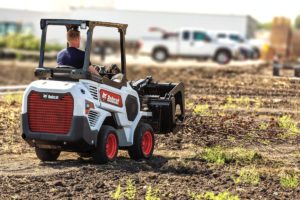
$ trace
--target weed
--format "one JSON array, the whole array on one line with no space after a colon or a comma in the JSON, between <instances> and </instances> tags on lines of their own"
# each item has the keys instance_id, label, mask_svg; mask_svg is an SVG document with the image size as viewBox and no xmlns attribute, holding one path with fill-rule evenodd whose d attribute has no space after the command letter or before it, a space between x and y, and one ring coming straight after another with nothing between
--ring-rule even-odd
<instances>
[{"instance_id":1,"label":"weed","mask_svg":"<svg viewBox=\"0 0 300 200\"><path fill-rule=\"evenodd\" d=\"M111 194L111 198L115 200L118 200L122 198L122 195L121 188L120 184L119 184L116 189L114 193Z\"/></svg>"},{"instance_id":2,"label":"weed","mask_svg":"<svg viewBox=\"0 0 300 200\"><path fill-rule=\"evenodd\" d=\"M186 108L188 109L192 109L194 106L194 102L190 101L187 101L186 104Z\"/></svg>"},{"instance_id":3,"label":"weed","mask_svg":"<svg viewBox=\"0 0 300 200\"><path fill-rule=\"evenodd\" d=\"M260 108L262 104L261 99L260 99L257 97L256 96L254 103L255 101L254 106L255 107L253 108L258 109Z\"/></svg>"},{"instance_id":4,"label":"weed","mask_svg":"<svg viewBox=\"0 0 300 200\"><path fill-rule=\"evenodd\" d=\"M261 122L263 123L260 123L259 128L260 130L264 131L268 129L269 125L269 124L265 122Z\"/></svg>"},{"instance_id":5,"label":"weed","mask_svg":"<svg viewBox=\"0 0 300 200\"><path fill-rule=\"evenodd\" d=\"M226 156L224 149L218 146L212 148L208 148L204 149L204 152L202 158L206 161L212 163L220 164L224 164L228 159Z\"/></svg>"},{"instance_id":6,"label":"weed","mask_svg":"<svg viewBox=\"0 0 300 200\"><path fill-rule=\"evenodd\" d=\"M250 105L250 98L248 97L242 97L244 96L241 97L236 99L236 103L239 107L243 107L244 108L249 109Z\"/></svg>"},{"instance_id":7,"label":"weed","mask_svg":"<svg viewBox=\"0 0 300 200\"><path fill-rule=\"evenodd\" d=\"M283 137L286 138L284 137L294 136L298 134L299 134L300 131L298 127L296 122L292 119L290 115L285 115L281 117L279 117L278 121L279 127L285 130L287 132L282 135L282 137Z\"/></svg>"},{"instance_id":8,"label":"weed","mask_svg":"<svg viewBox=\"0 0 300 200\"><path fill-rule=\"evenodd\" d=\"M127 182L125 194L125 197L130 200L134 199L136 194L136 189L131 179L130 178Z\"/></svg>"},{"instance_id":9,"label":"weed","mask_svg":"<svg viewBox=\"0 0 300 200\"><path fill-rule=\"evenodd\" d=\"M225 109L236 109L237 107L244 108L244 109L249 110L252 102L254 101L254 108L259 108L261 104L259 99L253 99L255 100L248 98L250 97L245 97L243 96L239 98L234 98L230 96L231 97L227 97L226 102L226 104L222 107Z\"/></svg>"},{"instance_id":10,"label":"weed","mask_svg":"<svg viewBox=\"0 0 300 200\"><path fill-rule=\"evenodd\" d=\"M253 185L255 185L259 184L260 180L260 175L256 168L254 167L245 167L240 170L238 178L232 177L233 181L237 184L241 183L245 183Z\"/></svg>"},{"instance_id":11,"label":"weed","mask_svg":"<svg viewBox=\"0 0 300 200\"><path fill-rule=\"evenodd\" d=\"M154 191L153 191L151 186L149 186L146 193L145 200L160 200L160 198L158 196L158 189L157 189Z\"/></svg>"},{"instance_id":12,"label":"weed","mask_svg":"<svg viewBox=\"0 0 300 200\"><path fill-rule=\"evenodd\" d=\"M238 195L233 195L229 193L231 192L225 191L218 194L213 193L215 192L208 192L197 194L193 192L189 192L189 195L191 199L196 200L238 200L240 199Z\"/></svg>"},{"instance_id":13,"label":"weed","mask_svg":"<svg viewBox=\"0 0 300 200\"><path fill-rule=\"evenodd\" d=\"M227 97L226 102L226 104L222 107L225 109L234 109L238 106L234 103L234 97L233 99L230 95L230 97Z\"/></svg>"},{"instance_id":14,"label":"weed","mask_svg":"<svg viewBox=\"0 0 300 200\"><path fill-rule=\"evenodd\" d=\"M4 101L8 104L11 105L15 104L16 103L20 103L22 102L23 94L21 93L19 94L8 94L3 96Z\"/></svg>"},{"instance_id":15,"label":"weed","mask_svg":"<svg viewBox=\"0 0 300 200\"><path fill-rule=\"evenodd\" d=\"M229 149L227 155L228 153L230 158L231 156L231 160L236 162L239 163L251 163L257 160L262 159L262 156L260 154L253 150L250 150L242 148L232 148L234 149Z\"/></svg>"},{"instance_id":16,"label":"weed","mask_svg":"<svg viewBox=\"0 0 300 200\"><path fill-rule=\"evenodd\" d=\"M296 188L299 184L299 178L296 174L288 173L284 173L280 174L280 183L282 187L287 188Z\"/></svg>"},{"instance_id":17,"label":"weed","mask_svg":"<svg viewBox=\"0 0 300 200\"><path fill-rule=\"evenodd\" d=\"M221 146L215 146L217 147L208 148L204 149L204 150L201 157L206 161L212 163L219 164L223 164L231 162L242 163L251 163L254 161L262 158L261 155L254 151L241 148L226 149L219 147Z\"/></svg>"},{"instance_id":18,"label":"weed","mask_svg":"<svg viewBox=\"0 0 300 200\"><path fill-rule=\"evenodd\" d=\"M210 109L208 104L204 104L206 105L197 105L194 109L194 113L200 115L207 116L211 116L212 114L211 110Z\"/></svg>"}]
</instances>

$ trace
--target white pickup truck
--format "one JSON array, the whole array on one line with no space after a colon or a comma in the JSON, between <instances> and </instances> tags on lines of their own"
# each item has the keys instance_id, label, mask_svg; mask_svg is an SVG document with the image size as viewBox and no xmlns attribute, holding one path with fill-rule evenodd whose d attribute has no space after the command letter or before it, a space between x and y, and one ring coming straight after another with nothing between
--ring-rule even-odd
<instances>
[{"instance_id":1,"label":"white pickup truck","mask_svg":"<svg viewBox=\"0 0 300 200\"><path fill-rule=\"evenodd\" d=\"M209 34L204 29L190 28L183 28L178 31L174 32L167 32L161 29L157 28L153 28L152 31L158 31L162 33L162 36L158 38L144 38L140 43L140 54L150 54L154 60L158 62L162 62L166 61L169 57L188 57L206 59L212 59L220 64L225 64L229 63L232 58L237 56L239 51L234 45L230 44L222 43L215 39L209 36Z\"/></svg>"}]
</instances>

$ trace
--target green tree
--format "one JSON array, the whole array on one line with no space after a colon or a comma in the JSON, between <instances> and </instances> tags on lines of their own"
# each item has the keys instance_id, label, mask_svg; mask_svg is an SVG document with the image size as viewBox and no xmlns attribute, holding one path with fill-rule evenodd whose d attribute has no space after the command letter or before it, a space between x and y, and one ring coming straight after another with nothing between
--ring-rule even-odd
<instances>
[{"instance_id":1,"label":"green tree","mask_svg":"<svg viewBox=\"0 0 300 200\"><path fill-rule=\"evenodd\" d=\"M260 30L271 30L272 26L272 22L266 22L264 23L259 23L257 28Z\"/></svg>"},{"instance_id":2,"label":"green tree","mask_svg":"<svg viewBox=\"0 0 300 200\"><path fill-rule=\"evenodd\" d=\"M295 20L295 27L296 29L300 29L300 15L298 15Z\"/></svg>"}]
</instances>

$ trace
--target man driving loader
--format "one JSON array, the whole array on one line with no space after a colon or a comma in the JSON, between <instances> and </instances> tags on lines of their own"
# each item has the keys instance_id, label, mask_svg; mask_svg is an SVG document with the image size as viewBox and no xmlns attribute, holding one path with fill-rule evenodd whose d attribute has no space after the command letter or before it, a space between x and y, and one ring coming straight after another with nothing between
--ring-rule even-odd
<instances>
[{"instance_id":1,"label":"man driving loader","mask_svg":"<svg viewBox=\"0 0 300 200\"><path fill-rule=\"evenodd\" d=\"M80 31L79 31L75 29L70 29L67 33L67 39L69 46L66 48L60 51L57 55L57 64L60 65L70 66L79 69L83 67L84 63L85 52L79 49L80 45ZM92 73L98 74L97 70L92 66L90 65L88 70Z\"/></svg>"}]
</instances>

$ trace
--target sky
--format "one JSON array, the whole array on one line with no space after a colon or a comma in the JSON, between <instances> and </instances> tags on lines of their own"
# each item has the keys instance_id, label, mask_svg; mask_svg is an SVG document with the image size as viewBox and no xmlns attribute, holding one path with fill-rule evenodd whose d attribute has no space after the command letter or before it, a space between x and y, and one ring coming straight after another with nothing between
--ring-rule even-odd
<instances>
[{"instance_id":1,"label":"sky","mask_svg":"<svg viewBox=\"0 0 300 200\"><path fill-rule=\"evenodd\" d=\"M49 12L69 10L70 6L77 7L112 7L117 9L155 11L172 12L195 13L222 14L247 15L251 15L260 22L266 22L271 21L274 16L284 16L294 20L297 15L300 14L300 0L46 0L0 0L0 8L7 8L31 10Z\"/></svg>"}]
</instances>

